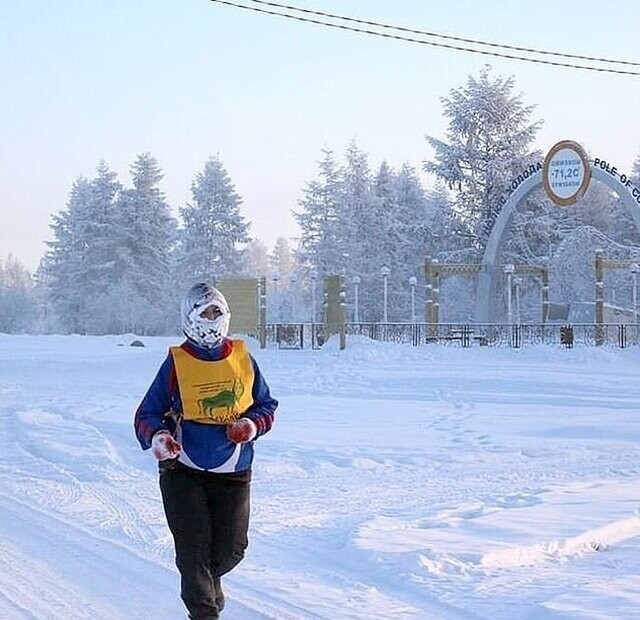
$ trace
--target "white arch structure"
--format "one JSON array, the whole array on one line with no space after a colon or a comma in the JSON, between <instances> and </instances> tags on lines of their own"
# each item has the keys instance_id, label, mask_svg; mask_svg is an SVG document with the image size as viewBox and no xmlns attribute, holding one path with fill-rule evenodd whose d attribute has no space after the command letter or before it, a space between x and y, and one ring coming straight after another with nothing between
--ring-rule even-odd
<instances>
[{"instance_id":1,"label":"white arch structure","mask_svg":"<svg viewBox=\"0 0 640 620\"><path fill-rule=\"evenodd\" d=\"M482 260L482 266L479 276L476 300L476 323L494 323L495 313L491 303L497 282L498 257L500 256L506 238L511 217L519 205L534 191L543 185L542 166L540 165L536 171L531 173L517 187L506 201L492 229ZM631 216L638 231L640 232L640 188L635 187L626 175L618 173L616 168L612 168L605 162L595 158L590 164L592 178L605 184L620 197Z\"/></svg>"}]
</instances>

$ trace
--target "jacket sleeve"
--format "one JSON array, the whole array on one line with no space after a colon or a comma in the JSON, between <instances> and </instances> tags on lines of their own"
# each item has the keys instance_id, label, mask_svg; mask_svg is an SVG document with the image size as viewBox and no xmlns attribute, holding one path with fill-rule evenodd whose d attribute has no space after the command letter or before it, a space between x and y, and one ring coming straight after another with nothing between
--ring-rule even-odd
<instances>
[{"instance_id":1,"label":"jacket sleeve","mask_svg":"<svg viewBox=\"0 0 640 620\"><path fill-rule=\"evenodd\" d=\"M166 429L172 431L165 422L164 414L171 409L172 383L171 379L175 374L173 359L170 353L163 363L137 410L134 419L134 427L137 438L143 450L150 449L153 435L158 431Z\"/></svg>"},{"instance_id":2,"label":"jacket sleeve","mask_svg":"<svg viewBox=\"0 0 640 620\"><path fill-rule=\"evenodd\" d=\"M269 388L254 358L251 356L254 373L254 380L252 393L253 403L245 413L243 417L249 418L256 424L257 432L257 437L264 435L271 429L274 419L274 414L278 406L278 401L271 396Z\"/></svg>"}]
</instances>

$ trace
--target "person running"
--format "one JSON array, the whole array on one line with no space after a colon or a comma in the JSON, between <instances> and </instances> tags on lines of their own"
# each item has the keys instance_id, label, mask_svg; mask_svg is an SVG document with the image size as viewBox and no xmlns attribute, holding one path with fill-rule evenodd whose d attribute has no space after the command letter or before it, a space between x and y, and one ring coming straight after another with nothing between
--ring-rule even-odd
<instances>
[{"instance_id":1,"label":"person running","mask_svg":"<svg viewBox=\"0 0 640 620\"><path fill-rule=\"evenodd\" d=\"M186 340L179 346L172 346L136 412L134 422L135 432L142 449L149 449L159 462L159 482L166 519L174 540L176 564L181 576L181 597L192 620L217 620L226 602L220 578L242 561L248 543L251 468L254 456L254 441L271 429L278 403L270 394L269 388L255 360L250 354L243 340L227 338L231 314L224 295L209 283L197 283L188 291L181 304L181 321Z\"/></svg>"}]
</instances>

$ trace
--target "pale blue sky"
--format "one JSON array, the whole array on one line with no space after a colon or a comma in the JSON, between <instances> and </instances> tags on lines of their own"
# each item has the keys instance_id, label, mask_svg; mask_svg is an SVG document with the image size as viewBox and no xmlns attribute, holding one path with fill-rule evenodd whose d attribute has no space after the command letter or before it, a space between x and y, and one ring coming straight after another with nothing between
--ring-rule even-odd
<instances>
[{"instance_id":1,"label":"pale blue sky","mask_svg":"<svg viewBox=\"0 0 640 620\"><path fill-rule=\"evenodd\" d=\"M101 157L128 183L128 166L139 152L151 151L165 171L162 187L175 210L189 198L191 181L208 156L219 152L244 201L243 212L253 224L251 233L271 245L278 235L295 236L297 231L291 214L305 182L314 176L321 149L326 146L341 154L354 137L375 168L383 158L396 167L406 160L417 168L430 153L423 135L445 136L446 124L439 99L490 62L496 74L513 75L526 103L538 105L534 116L546 120L536 145L544 151L560 139L575 139L593 153L627 171L640 153L640 77L605 75L533 65L345 33L235 9L202 0L23 0L0 3L0 257L12 253L33 270L50 236L50 216L64 207L73 180L80 174L91 176ZM636 1L544 0L516 2L448 0L436 3L423 0L290 0L291 4L444 33L581 54L640 61L640 3Z\"/></svg>"}]
</instances>

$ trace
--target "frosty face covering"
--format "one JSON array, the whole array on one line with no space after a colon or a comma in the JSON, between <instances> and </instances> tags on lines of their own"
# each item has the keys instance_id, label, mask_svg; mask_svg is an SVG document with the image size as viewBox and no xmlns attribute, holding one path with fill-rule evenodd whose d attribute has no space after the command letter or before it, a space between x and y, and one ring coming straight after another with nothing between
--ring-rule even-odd
<instances>
[{"instance_id":1,"label":"frosty face covering","mask_svg":"<svg viewBox=\"0 0 640 620\"><path fill-rule=\"evenodd\" d=\"M182 301L181 308L181 316L182 328L186 336L197 344L209 348L218 345L228 333L231 316L227 302L224 296L218 289L207 283L198 283L191 287Z\"/></svg>"}]
</instances>

